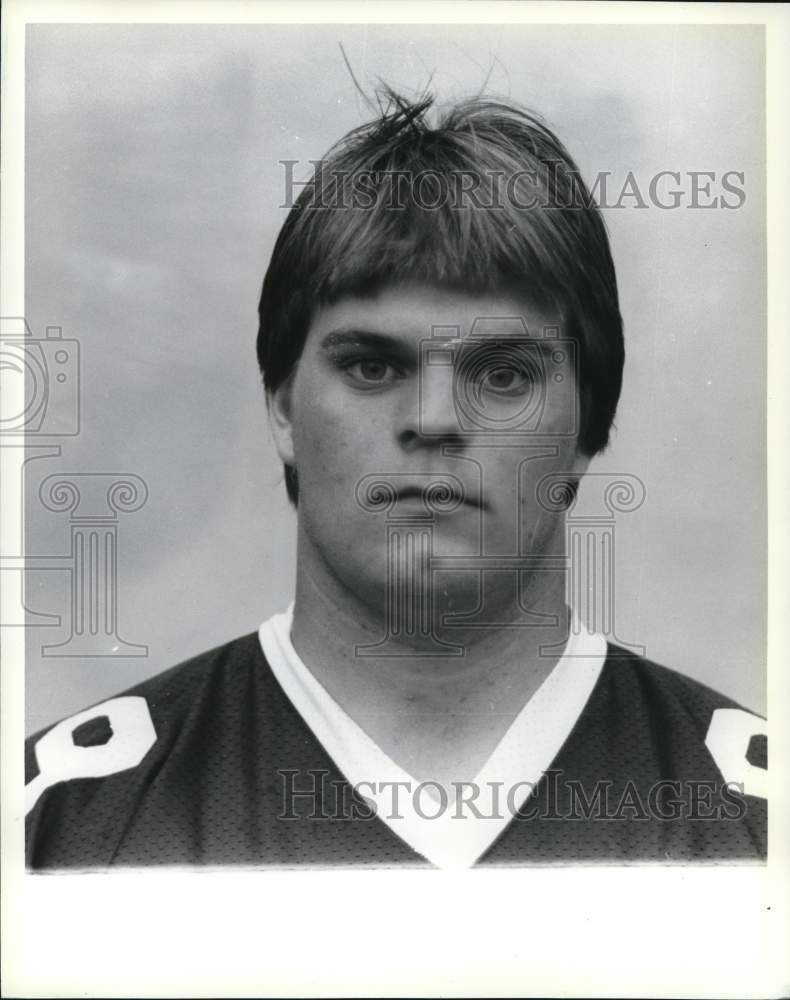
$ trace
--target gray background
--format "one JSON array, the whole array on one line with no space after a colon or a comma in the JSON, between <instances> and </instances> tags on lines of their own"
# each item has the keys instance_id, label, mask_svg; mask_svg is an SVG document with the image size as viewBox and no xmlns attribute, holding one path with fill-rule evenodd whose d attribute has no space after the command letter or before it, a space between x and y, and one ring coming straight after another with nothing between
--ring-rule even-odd
<instances>
[{"instance_id":1,"label":"gray background","mask_svg":"<svg viewBox=\"0 0 790 1000\"><path fill-rule=\"evenodd\" d=\"M342 61L341 40L356 74L368 89L380 78L410 93L428 82L442 101L486 89L540 110L568 146L587 178L610 170L616 191L632 169L643 191L657 170L745 171L746 202L738 211L638 208L605 211L617 269L627 340L625 383L612 447L591 469L639 475L649 491L645 506L617 522L617 629L622 640L644 644L649 656L718 688L758 712L765 709L765 167L763 31L752 26L99 26L41 25L27 28L26 215L26 316L37 337L54 323L82 349L82 431L64 440L62 457L32 462L28 479L27 552L57 555L69 550L68 516L45 511L37 500L40 480L55 472L130 472L143 477L151 493L145 508L120 519L120 635L150 648L146 658L42 658L40 645L65 639L69 602L67 574L41 571L28 576L28 607L65 616L63 629L29 628L26 680L28 732L106 697L195 653L250 630L289 602L294 581L294 525L270 437L254 354L257 296L274 239L284 219L282 159L318 159L340 135L369 117Z\"/></svg>"}]
</instances>

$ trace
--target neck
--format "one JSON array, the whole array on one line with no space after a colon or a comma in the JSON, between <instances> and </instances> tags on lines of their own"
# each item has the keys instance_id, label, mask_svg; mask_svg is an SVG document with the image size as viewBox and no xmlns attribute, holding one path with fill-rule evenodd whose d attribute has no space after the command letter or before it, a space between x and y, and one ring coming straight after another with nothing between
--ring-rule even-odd
<instances>
[{"instance_id":1,"label":"neck","mask_svg":"<svg viewBox=\"0 0 790 1000\"><path fill-rule=\"evenodd\" d=\"M435 743L437 753L448 753L448 740L474 748L482 755L486 747L492 748L555 665L569 633L563 573L537 573L519 596L514 573L484 573L483 607L496 626L449 625L444 620L446 607L434 613L429 629L403 629L387 637L387 615L338 581L302 538L291 640L298 655L344 710L386 751L406 765L410 756L430 756L430 743Z\"/></svg>"}]
</instances>

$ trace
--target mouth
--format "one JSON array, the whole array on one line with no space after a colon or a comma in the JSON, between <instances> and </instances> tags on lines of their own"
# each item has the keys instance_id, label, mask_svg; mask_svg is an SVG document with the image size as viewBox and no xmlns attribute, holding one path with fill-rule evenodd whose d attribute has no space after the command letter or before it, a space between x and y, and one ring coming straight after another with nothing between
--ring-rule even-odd
<instances>
[{"instance_id":1,"label":"mouth","mask_svg":"<svg viewBox=\"0 0 790 1000\"><path fill-rule=\"evenodd\" d=\"M440 478L427 485L406 485L397 489L397 502L405 502L412 501L420 503L429 511L436 513L446 513L461 507L470 507L476 509L482 509L484 505L478 492L467 489L461 484L456 485Z\"/></svg>"},{"instance_id":2,"label":"mouth","mask_svg":"<svg viewBox=\"0 0 790 1000\"><path fill-rule=\"evenodd\" d=\"M372 473L362 478L356 485L356 498L362 508L372 514L387 510L391 511L400 504L413 515L413 507L419 505L419 513L440 515L463 509L479 511L488 509L488 505L477 484L468 485L455 475L441 472L429 473Z\"/></svg>"}]
</instances>

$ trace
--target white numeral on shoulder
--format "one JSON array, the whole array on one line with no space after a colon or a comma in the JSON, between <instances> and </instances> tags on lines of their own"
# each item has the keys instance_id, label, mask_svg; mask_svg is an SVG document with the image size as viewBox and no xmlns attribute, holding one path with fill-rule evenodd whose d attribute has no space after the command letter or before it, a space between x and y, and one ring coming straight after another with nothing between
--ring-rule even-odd
<instances>
[{"instance_id":1,"label":"white numeral on shoulder","mask_svg":"<svg viewBox=\"0 0 790 1000\"><path fill-rule=\"evenodd\" d=\"M742 709L716 709L712 716L705 743L726 781L742 785L745 794L767 799L768 778L766 769L751 765L746 757L750 740L755 736L767 736L767 721Z\"/></svg>"},{"instance_id":2,"label":"white numeral on shoulder","mask_svg":"<svg viewBox=\"0 0 790 1000\"><path fill-rule=\"evenodd\" d=\"M112 699L60 722L41 738L34 748L40 773L26 786L26 812L30 811L46 789L59 782L78 778L103 777L138 765L156 740L156 734L146 700L139 696L126 696ZM88 721L107 717L113 735L102 745L82 747L75 744L73 737L74 731Z\"/></svg>"}]
</instances>

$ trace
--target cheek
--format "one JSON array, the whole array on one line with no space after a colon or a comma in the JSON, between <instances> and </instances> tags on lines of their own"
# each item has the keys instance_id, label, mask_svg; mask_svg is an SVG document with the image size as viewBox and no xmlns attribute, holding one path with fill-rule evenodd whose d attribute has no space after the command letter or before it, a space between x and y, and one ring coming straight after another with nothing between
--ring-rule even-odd
<instances>
[{"instance_id":1,"label":"cheek","mask_svg":"<svg viewBox=\"0 0 790 1000\"><path fill-rule=\"evenodd\" d=\"M350 444L346 428L330 414L324 414L321 407L316 407L303 419L297 420L294 425L294 448L296 463L300 481L306 485L311 482L323 482L327 484L331 480L339 477L340 471L346 464Z\"/></svg>"},{"instance_id":2,"label":"cheek","mask_svg":"<svg viewBox=\"0 0 790 1000\"><path fill-rule=\"evenodd\" d=\"M324 386L313 392L308 382L301 387L300 404L295 411L293 426L295 460L301 487L313 489L317 494L318 502L326 502L330 493L335 501L353 500L356 483L363 475L380 470L384 429L371 413L361 413L345 393L328 390Z\"/></svg>"},{"instance_id":3,"label":"cheek","mask_svg":"<svg viewBox=\"0 0 790 1000\"><path fill-rule=\"evenodd\" d=\"M577 451L575 438L558 439L558 455L542 457L528 461L521 469L519 488L519 504L522 515L541 522L549 522L553 516L552 510L545 509L546 493L555 479L571 481L578 478L578 474L575 470Z\"/></svg>"}]
</instances>

